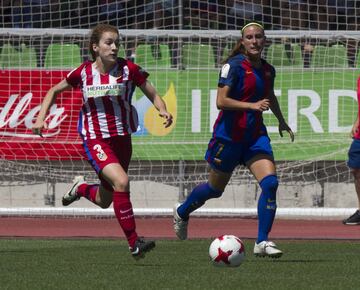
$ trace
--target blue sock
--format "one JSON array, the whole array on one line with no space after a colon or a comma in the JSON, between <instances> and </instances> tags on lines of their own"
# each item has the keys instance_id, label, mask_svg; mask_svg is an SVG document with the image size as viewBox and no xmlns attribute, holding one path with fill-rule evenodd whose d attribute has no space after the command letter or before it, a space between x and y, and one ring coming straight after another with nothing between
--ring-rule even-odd
<instances>
[{"instance_id":1,"label":"blue sock","mask_svg":"<svg viewBox=\"0 0 360 290\"><path fill-rule=\"evenodd\" d=\"M182 219L187 220L189 217L190 213L201 207L205 202L207 200L213 198L217 198L221 196L222 195L222 191L216 190L211 187L208 183L204 183L199 185L193 189L193 190L182 205L178 207L177 212L178 210L178 214Z\"/></svg>"},{"instance_id":2,"label":"blue sock","mask_svg":"<svg viewBox=\"0 0 360 290\"><path fill-rule=\"evenodd\" d=\"M275 216L277 204L276 206L276 193L278 185L278 180L276 175L269 175L262 179L260 183L260 187L262 188L262 192L259 199L257 208L258 214L258 235L257 244L265 240L268 240L268 235L271 230Z\"/></svg>"}]
</instances>

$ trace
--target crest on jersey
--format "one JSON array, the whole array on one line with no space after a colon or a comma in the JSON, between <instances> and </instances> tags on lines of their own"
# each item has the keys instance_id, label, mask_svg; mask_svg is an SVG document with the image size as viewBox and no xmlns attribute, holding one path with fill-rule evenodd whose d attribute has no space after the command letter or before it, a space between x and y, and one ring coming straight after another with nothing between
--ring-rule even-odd
<instances>
[{"instance_id":1,"label":"crest on jersey","mask_svg":"<svg viewBox=\"0 0 360 290\"><path fill-rule=\"evenodd\" d=\"M224 64L221 70L221 77L223 78L227 78L228 76L229 71L230 67L230 66L229 64L225 64L225 66Z\"/></svg>"},{"instance_id":2,"label":"crest on jersey","mask_svg":"<svg viewBox=\"0 0 360 290\"><path fill-rule=\"evenodd\" d=\"M107 158L107 156L105 152L100 152L102 153L97 153L97 158L101 161L105 161Z\"/></svg>"},{"instance_id":3,"label":"crest on jersey","mask_svg":"<svg viewBox=\"0 0 360 290\"><path fill-rule=\"evenodd\" d=\"M129 70L128 66L124 66L123 71L123 81L127 81L129 77Z\"/></svg>"},{"instance_id":4,"label":"crest on jersey","mask_svg":"<svg viewBox=\"0 0 360 290\"><path fill-rule=\"evenodd\" d=\"M95 145L94 145L93 149L98 152L97 153L96 155L98 159L98 160L103 161L105 161L108 157L107 155L102 148L101 145L97 144Z\"/></svg>"}]
</instances>

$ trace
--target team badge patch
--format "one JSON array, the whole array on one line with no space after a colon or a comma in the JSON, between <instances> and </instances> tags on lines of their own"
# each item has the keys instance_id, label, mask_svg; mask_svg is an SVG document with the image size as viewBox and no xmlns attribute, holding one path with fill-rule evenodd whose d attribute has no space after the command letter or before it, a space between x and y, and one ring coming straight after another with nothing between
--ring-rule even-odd
<instances>
[{"instance_id":1,"label":"team badge patch","mask_svg":"<svg viewBox=\"0 0 360 290\"><path fill-rule=\"evenodd\" d=\"M101 147L101 145L97 144L92 148L97 151L97 155L96 153L97 158L101 161L105 161L108 157L106 153L105 153Z\"/></svg>"},{"instance_id":2,"label":"team badge patch","mask_svg":"<svg viewBox=\"0 0 360 290\"><path fill-rule=\"evenodd\" d=\"M107 156L105 152L100 152L102 153L97 153L97 158L101 161L105 161L107 158Z\"/></svg>"},{"instance_id":3,"label":"team badge patch","mask_svg":"<svg viewBox=\"0 0 360 290\"><path fill-rule=\"evenodd\" d=\"M223 78L227 78L228 76L229 71L230 67L230 66L229 64L225 64L225 66L224 64L221 70L221 77Z\"/></svg>"},{"instance_id":4,"label":"team badge patch","mask_svg":"<svg viewBox=\"0 0 360 290\"><path fill-rule=\"evenodd\" d=\"M123 71L123 81L127 81L129 77L129 70L128 66L124 66Z\"/></svg>"}]
</instances>

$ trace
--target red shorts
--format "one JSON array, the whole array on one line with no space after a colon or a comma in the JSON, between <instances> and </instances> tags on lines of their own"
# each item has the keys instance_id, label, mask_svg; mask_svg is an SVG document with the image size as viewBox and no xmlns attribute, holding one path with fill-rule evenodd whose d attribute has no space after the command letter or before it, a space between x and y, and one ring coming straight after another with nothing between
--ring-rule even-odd
<instances>
[{"instance_id":1,"label":"red shorts","mask_svg":"<svg viewBox=\"0 0 360 290\"><path fill-rule=\"evenodd\" d=\"M132 153L132 148L131 135L127 135L125 136L119 136L103 139L95 139L85 140L83 144L84 151L83 155L88 161L97 173L102 184L107 190L112 190L112 186L102 177L101 172L104 167L109 164L113 163L117 163L121 165L123 169L127 172L131 157Z\"/></svg>"}]
</instances>

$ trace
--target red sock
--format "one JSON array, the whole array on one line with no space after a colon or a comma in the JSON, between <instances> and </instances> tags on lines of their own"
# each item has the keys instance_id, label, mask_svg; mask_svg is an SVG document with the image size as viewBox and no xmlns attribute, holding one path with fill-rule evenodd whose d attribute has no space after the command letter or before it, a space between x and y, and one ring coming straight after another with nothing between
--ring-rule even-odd
<instances>
[{"instance_id":1,"label":"red sock","mask_svg":"<svg viewBox=\"0 0 360 290\"><path fill-rule=\"evenodd\" d=\"M83 197L96 204L96 196L99 185L97 184L87 185L89 184L82 184L78 187L77 191L77 195Z\"/></svg>"},{"instance_id":2,"label":"red sock","mask_svg":"<svg viewBox=\"0 0 360 290\"><path fill-rule=\"evenodd\" d=\"M114 211L120 225L123 230L128 241L129 246L133 249L134 244L138 237L136 230L136 226L132 206L130 199L130 192L121 192L113 191L113 203Z\"/></svg>"}]
</instances>

